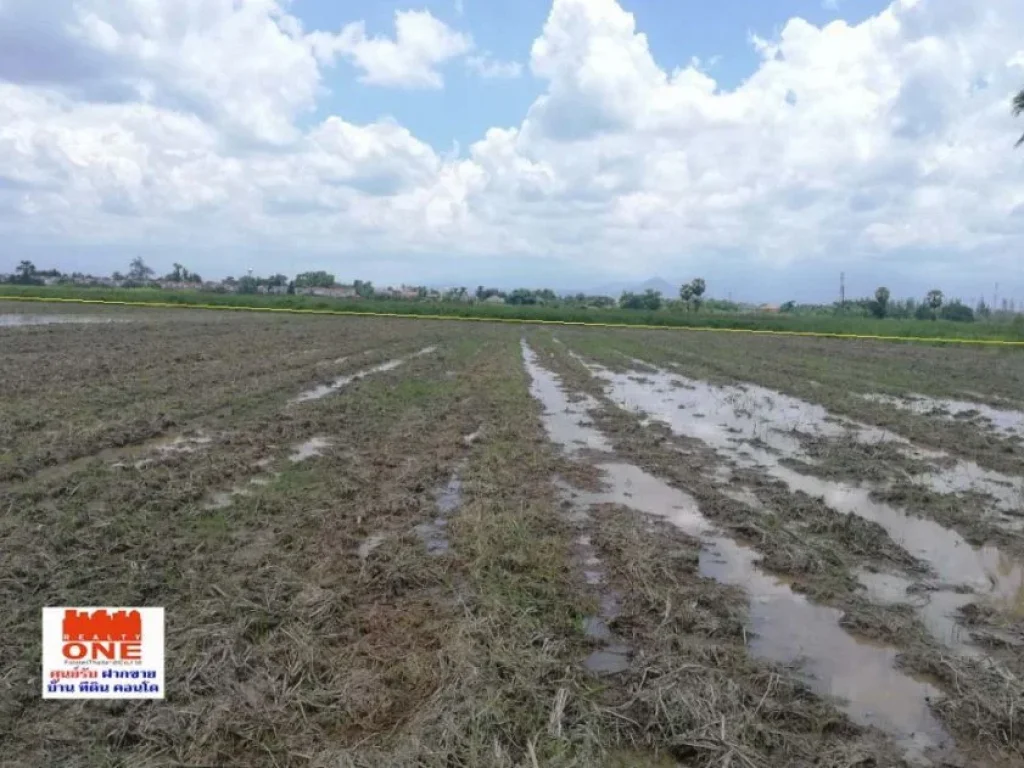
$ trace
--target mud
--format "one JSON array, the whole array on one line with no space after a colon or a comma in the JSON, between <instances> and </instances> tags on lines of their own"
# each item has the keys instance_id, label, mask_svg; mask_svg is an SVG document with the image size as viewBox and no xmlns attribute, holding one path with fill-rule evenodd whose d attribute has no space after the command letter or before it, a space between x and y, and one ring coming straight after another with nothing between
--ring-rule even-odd
<instances>
[{"instance_id":1,"label":"mud","mask_svg":"<svg viewBox=\"0 0 1024 768\"><path fill-rule=\"evenodd\" d=\"M531 374L531 395L545 407L544 427L552 441L560 445L571 455L585 449L602 452L611 452L611 442L592 426L587 414L590 409L597 407L597 402L591 397L584 395L571 400L552 376L536 374L541 370L537 355L523 340L521 344L522 353L527 367Z\"/></svg>"},{"instance_id":2,"label":"mud","mask_svg":"<svg viewBox=\"0 0 1024 768\"><path fill-rule=\"evenodd\" d=\"M446 554L450 551L450 542L447 531L449 516L461 506L463 497L463 485L461 477L465 469L465 462L461 462L454 470L447 483L435 492L435 506L439 514L434 520L417 525L414 530L423 541L429 554L436 556Z\"/></svg>"},{"instance_id":3,"label":"mud","mask_svg":"<svg viewBox=\"0 0 1024 768\"><path fill-rule=\"evenodd\" d=\"M973 493L991 497L991 512L1013 514L1024 510L1024 479L980 467L976 462L954 458L945 452L919 447L895 432L829 413L824 407L753 384L713 384L660 370L643 361L627 358L636 369L644 372L640 381L635 370L619 373L594 365L574 353L573 357L614 387L619 404L649 413L667 424L673 420L670 410L675 408L683 413L675 415L688 424L689 435L717 448L729 443L753 443L774 454L813 465L818 463L805 447L808 441L852 441L861 445L889 447L910 462L924 468L907 479L942 494ZM993 513L995 522L1004 523L1005 519Z\"/></svg>"},{"instance_id":4,"label":"mud","mask_svg":"<svg viewBox=\"0 0 1024 768\"><path fill-rule=\"evenodd\" d=\"M367 559L371 553L375 551L386 539L386 534L373 534L360 543L357 551L358 557L362 560Z\"/></svg>"},{"instance_id":5,"label":"mud","mask_svg":"<svg viewBox=\"0 0 1024 768\"><path fill-rule=\"evenodd\" d=\"M972 594L943 589L931 588L902 574L863 571L857 575L868 596L873 602L884 605L894 605L905 603L913 605L929 633L942 645L962 655L976 657L982 654L973 644L973 635L956 620L959 610L975 599Z\"/></svg>"},{"instance_id":6,"label":"mud","mask_svg":"<svg viewBox=\"0 0 1024 768\"><path fill-rule=\"evenodd\" d=\"M607 489L595 492L577 490L572 504L582 506L610 504L665 519L690 536L701 539L700 573L708 578L744 589L750 599L749 614L754 633L749 648L755 655L798 667L815 690L840 698L843 710L857 723L876 726L893 736L911 756L921 756L925 750L948 745L951 739L930 711L928 701L940 693L928 680L917 679L895 668L896 649L853 637L839 626L840 610L814 604L756 567L757 557L754 551L714 532L712 525L702 514L695 499L633 465L617 461L599 463ZM608 446L610 441L593 427L580 424L591 398L571 402L557 377L539 365L536 354L523 343L524 361L532 381L531 392L545 405L545 426L552 440L572 454L581 445Z\"/></svg>"},{"instance_id":7,"label":"mud","mask_svg":"<svg viewBox=\"0 0 1024 768\"><path fill-rule=\"evenodd\" d=\"M329 384L321 385L303 392L289 402L295 404L318 400L340 390L354 382L375 374L394 370L405 364L408 360L435 352L437 347L429 346L405 358L397 358L337 379Z\"/></svg>"},{"instance_id":8,"label":"mud","mask_svg":"<svg viewBox=\"0 0 1024 768\"><path fill-rule=\"evenodd\" d=\"M575 559L582 565L585 583L594 589L598 599L598 612L594 615L585 616L582 621L582 630L585 637L598 647L583 660L584 669L597 676L618 674L630 668L633 649L611 629L610 624L621 615L620 596L606 586L608 580L606 570L593 545L589 534L581 534L574 542ZM581 501L577 493L567 486L563 486L563 493L570 501L575 514L569 517L578 528L588 529L593 520L587 512L587 505Z\"/></svg>"},{"instance_id":9,"label":"mud","mask_svg":"<svg viewBox=\"0 0 1024 768\"><path fill-rule=\"evenodd\" d=\"M93 315L76 315L72 314L62 315L7 314L0 314L0 328L8 328L60 324L94 324L128 322L125 318L102 317Z\"/></svg>"},{"instance_id":10,"label":"mud","mask_svg":"<svg viewBox=\"0 0 1024 768\"><path fill-rule=\"evenodd\" d=\"M803 404L787 396L776 397L762 388L750 388L756 395L747 394L747 387L720 387L659 372L650 384L638 384L633 377L590 364L589 369L606 384L608 396L620 406L664 423L673 433L700 440L736 466L753 469L785 484L790 491L799 491L822 500L837 512L855 515L880 524L897 544L929 565L943 582L955 586L962 585L1009 608L1024 604L1024 566L996 547L972 547L960 534L933 521L910 515L897 508L874 500L871 494L878 486L843 483L800 472L782 462L786 459L800 458L805 464L813 464L791 431L794 423L804 432L821 436L844 437L867 441L885 439L908 445L907 441L876 428L861 429L854 422L837 423L822 407ZM999 475L966 462L958 462L950 469L935 472L931 485L945 484L971 490ZM697 417L698 407L711 417ZM670 387L676 380L685 386ZM999 483L1013 481L999 477ZM916 451L918 455L937 452Z\"/></svg>"},{"instance_id":11,"label":"mud","mask_svg":"<svg viewBox=\"0 0 1024 768\"><path fill-rule=\"evenodd\" d=\"M332 446L333 442L330 438L319 436L315 436L293 447L292 452L289 456L289 460L293 463L299 463L318 456L322 455L324 450Z\"/></svg>"},{"instance_id":12,"label":"mud","mask_svg":"<svg viewBox=\"0 0 1024 768\"><path fill-rule=\"evenodd\" d=\"M919 394L912 393L902 397L897 397L879 394L866 394L861 396L866 400L881 403L922 415L936 416L957 421L967 420L1001 437L1008 438L1024 446L1024 412L1019 410L996 408L984 403L952 399L935 398Z\"/></svg>"},{"instance_id":13,"label":"mud","mask_svg":"<svg viewBox=\"0 0 1024 768\"><path fill-rule=\"evenodd\" d=\"M129 446L105 448L90 456L86 456L39 470L34 476L35 481L42 484L51 483L70 476L97 461L109 463L111 468L121 470L142 470L153 465L156 460L178 454L192 453L206 448L212 444L214 440L212 436L201 431L194 434L150 439Z\"/></svg>"}]
</instances>

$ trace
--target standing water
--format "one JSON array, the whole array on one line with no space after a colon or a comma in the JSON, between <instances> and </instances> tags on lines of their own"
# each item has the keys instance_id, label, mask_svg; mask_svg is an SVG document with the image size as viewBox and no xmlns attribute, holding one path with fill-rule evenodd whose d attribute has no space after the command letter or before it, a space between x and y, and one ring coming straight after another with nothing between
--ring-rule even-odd
<instances>
[{"instance_id":1,"label":"standing water","mask_svg":"<svg viewBox=\"0 0 1024 768\"><path fill-rule=\"evenodd\" d=\"M576 500L585 504L616 504L665 519L702 542L700 573L721 583L743 587L750 599L749 615L756 634L749 644L753 654L786 664L799 664L814 688L823 693L841 698L843 708L854 721L882 729L896 738L911 756L921 756L925 750L949 743L949 736L931 713L928 701L940 693L931 683L913 678L895 668L896 649L854 638L839 626L840 611L812 603L757 567L757 555L751 550L715 532L692 497L631 464L613 461L600 464L608 489L598 492L580 492ZM544 424L550 438L571 453L583 445L609 448L607 437L586 423L588 408L597 405L590 397L571 401L556 376L539 365L535 352L523 341L522 346L524 361L531 378L531 393L545 406Z\"/></svg>"}]
</instances>

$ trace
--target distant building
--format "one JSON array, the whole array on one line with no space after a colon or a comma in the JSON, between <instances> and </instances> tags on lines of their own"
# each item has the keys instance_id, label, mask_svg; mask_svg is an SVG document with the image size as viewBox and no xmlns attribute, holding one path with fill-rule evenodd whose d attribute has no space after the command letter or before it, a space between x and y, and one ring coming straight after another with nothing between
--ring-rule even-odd
<instances>
[{"instance_id":1,"label":"distant building","mask_svg":"<svg viewBox=\"0 0 1024 768\"><path fill-rule=\"evenodd\" d=\"M764 304L759 307L759 311L767 313L778 313L780 310L780 306L776 304Z\"/></svg>"},{"instance_id":2,"label":"distant building","mask_svg":"<svg viewBox=\"0 0 1024 768\"><path fill-rule=\"evenodd\" d=\"M499 295L494 294L483 300L483 303L490 304L505 304L506 302L504 298Z\"/></svg>"},{"instance_id":3,"label":"distant building","mask_svg":"<svg viewBox=\"0 0 1024 768\"><path fill-rule=\"evenodd\" d=\"M415 299L419 297L419 293L417 288L403 285L399 287L390 286L379 291L378 294L397 299Z\"/></svg>"}]
</instances>

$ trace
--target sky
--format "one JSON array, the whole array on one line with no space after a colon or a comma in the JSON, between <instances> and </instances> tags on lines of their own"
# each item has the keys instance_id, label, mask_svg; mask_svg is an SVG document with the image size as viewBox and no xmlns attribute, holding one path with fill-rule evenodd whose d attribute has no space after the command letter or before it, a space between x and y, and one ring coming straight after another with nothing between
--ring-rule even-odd
<instances>
[{"instance_id":1,"label":"sky","mask_svg":"<svg viewBox=\"0 0 1024 768\"><path fill-rule=\"evenodd\" d=\"M1011 94L1024 86L1024 4L1017 0L719 0L713 4L686 0L421 0L417 3L372 0L0 0L0 273L28 257L40 267L108 274L140 255L160 273L178 261L207 278L327 269L345 282L357 278L392 284L529 286L576 290L661 277L675 284L701 275L711 295L753 301L832 301L845 272L848 298L888 285L894 296L920 296L932 287L969 301L998 292L1024 305L1024 151L1012 148L1024 125L1010 113Z\"/></svg>"}]
</instances>

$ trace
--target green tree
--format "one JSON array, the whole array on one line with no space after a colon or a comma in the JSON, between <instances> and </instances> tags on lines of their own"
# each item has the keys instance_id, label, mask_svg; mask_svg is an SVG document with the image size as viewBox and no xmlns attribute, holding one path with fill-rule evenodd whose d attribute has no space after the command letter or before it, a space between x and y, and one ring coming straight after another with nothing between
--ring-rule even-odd
<instances>
[{"instance_id":1,"label":"green tree","mask_svg":"<svg viewBox=\"0 0 1024 768\"><path fill-rule=\"evenodd\" d=\"M325 271L304 272L296 276L295 283L297 288L312 288L316 287L323 288L329 288L335 286L335 276Z\"/></svg>"},{"instance_id":2,"label":"green tree","mask_svg":"<svg viewBox=\"0 0 1024 768\"><path fill-rule=\"evenodd\" d=\"M657 310L661 308L663 300L661 293L652 289L648 289L642 294L638 294L630 292L624 292L620 298L619 303L620 307L630 309Z\"/></svg>"},{"instance_id":3,"label":"green tree","mask_svg":"<svg viewBox=\"0 0 1024 768\"><path fill-rule=\"evenodd\" d=\"M357 295L362 298L371 298L374 296L375 290L372 282L359 280L354 280L354 289Z\"/></svg>"},{"instance_id":4,"label":"green tree","mask_svg":"<svg viewBox=\"0 0 1024 768\"><path fill-rule=\"evenodd\" d=\"M476 297L478 301L483 301L493 296L498 296L504 298L505 294L497 288L485 288L482 286L478 286L476 293Z\"/></svg>"},{"instance_id":5,"label":"green tree","mask_svg":"<svg viewBox=\"0 0 1024 768\"><path fill-rule=\"evenodd\" d=\"M691 303L693 297L693 287L691 283L687 283L682 285L679 292L681 300L689 311Z\"/></svg>"},{"instance_id":6,"label":"green tree","mask_svg":"<svg viewBox=\"0 0 1024 768\"><path fill-rule=\"evenodd\" d=\"M887 316L889 309L890 293L889 289L883 286L876 289L874 301L869 303L869 310L875 317L884 318Z\"/></svg>"},{"instance_id":7,"label":"green tree","mask_svg":"<svg viewBox=\"0 0 1024 768\"><path fill-rule=\"evenodd\" d=\"M130 263L128 278L134 282L145 282L151 279L154 273L153 269L147 266L141 257L135 257Z\"/></svg>"},{"instance_id":8,"label":"green tree","mask_svg":"<svg viewBox=\"0 0 1024 768\"><path fill-rule=\"evenodd\" d=\"M256 294L259 284L258 279L250 276L245 276L237 281L237 293L242 294Z\"/></svg>"},{"instance_id":9,"label":"green tree","mask_svg":"<svg viewBox=\"0 0 1024 768\"><path fill-rule=\"evenodd\" d=\"M943 305L940 315L942 319L960 322L973 322L975 318L973 310L958 300L956 300L944 306Z\"/></svg>"},{"instance_id":10,"label":"green tree","mask_svg":"<svg viewBox=\"0 0 1024 768\"><path fill-rule=\"evenodd\" d=\"M926 302L917 306L913 315L917 320L935 320L935 313Z\"/></svg>"},{"instance_id":11,"label":"green tree","mask_svg":"<svg viewBox=\"0 0 1024 768\"><path fill-rule=\"evenodd\" d=\"M16 271L18 276L19 282L30 282L36 276L36 268L33 262L26 260L22 260L17 266Z\"/></svg>"},{"instance_id":12,"label":"green tree","mask_svg":"<svg viewBox=\"0 0 1024 768\"><path fill-rule=\"evenodd\" d=\"M537 303L537 298L532 290L524 288L517 288L510 293L507 298L507 303L514 305L532 305Z\"/></svg>"},{"instance_id":13,"label":"green tree","mask_svg":"<svg viewBox=\"0 0 1024 768\"><path fill-rule=\"evenodd\" d=\"M692 289L694 306L696 311L700 310L703 300L702 298L706 290L706 284L703 278L696 278L690 284Z\"/></svg>"},{"instance_id":14,"label":"green tree","mask_svg":"<svg viewBox=\"0 0 1024 768\"><path fill-rule=\"evenodd\" d=\"M680 299L688 308L692 308L699 311L702 304L702 297L706 289L706 282L701 278L697 278L692 281L683 285L680 289Z\"/></svg>"},{"instance_id":15,"label":"green tree","mask_svg":"<svg viewBox=\"0 0 1024 768\"><path fill-rule=\"evenodd\" d=\"M943 292L937 289L933 289L927 293L925 302L933 311L937 311L942 306L944 298Z\"/></svg>"}]
</instances>

